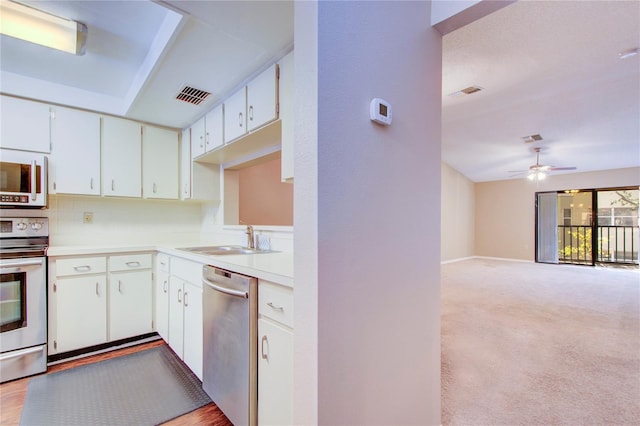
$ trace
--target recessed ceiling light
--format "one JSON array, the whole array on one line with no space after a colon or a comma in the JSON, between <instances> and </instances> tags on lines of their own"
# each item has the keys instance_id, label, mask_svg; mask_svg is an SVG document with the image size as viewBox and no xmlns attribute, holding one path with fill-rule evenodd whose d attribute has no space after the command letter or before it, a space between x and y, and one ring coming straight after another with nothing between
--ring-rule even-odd
<instances>
[{"instance_id":1,"label":"recessed ceiling light","mask_svg":"<svg viewBox=\"0 0 640 426\"><path fill-rule=\"evenodd\" d=\"M483 87L477 86L470 86L468 87L460 90L449 94L448 96L455 97L472 94L480 91L483 90Z\"/></svg>"},{"instance_id":2,"label":"recessed ceiling light","mask_svg":"<svg viewBox=\"0 0 640 426\"><path fill-rule=\"evenodd\" d=\"M619 53L619 58L622 59L626 59L637 55L639 49L637 48L631 48L633 49L628 49Z\"/></svg>"}]
</instances>

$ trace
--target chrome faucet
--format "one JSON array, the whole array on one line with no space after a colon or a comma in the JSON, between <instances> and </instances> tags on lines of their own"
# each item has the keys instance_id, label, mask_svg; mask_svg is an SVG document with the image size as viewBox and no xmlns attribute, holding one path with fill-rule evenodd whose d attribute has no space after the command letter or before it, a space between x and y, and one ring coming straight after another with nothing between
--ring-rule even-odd
<instances>
[{"instance_id":1,"label":"chrome faucet","mask_svg":"<svg viewBox=\"0 0 640 426\"><path fill-rule=\"evenodd\" d=\"M252 226L251 225L247 225L246 229L245 234L247 234L247 248L251 249L255 249L254 231Z\"/></svg>"}]
</instances>

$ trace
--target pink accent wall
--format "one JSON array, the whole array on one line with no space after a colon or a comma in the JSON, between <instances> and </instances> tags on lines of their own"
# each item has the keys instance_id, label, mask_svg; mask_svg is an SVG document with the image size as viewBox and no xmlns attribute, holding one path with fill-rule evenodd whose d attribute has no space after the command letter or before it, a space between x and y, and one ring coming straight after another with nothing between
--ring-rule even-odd
<instances>
[{"instance_id":1,"label":"pink accent wall","mask_svg":"<svg viewBox=\"0 0 640 426\"><path fill-rule=\"evenodd\" d=\"M293 184L281 183L281 161L280 158L239 170L239 221L244 224L288 226L293 226Z\"/></svg>"}]
</instances>

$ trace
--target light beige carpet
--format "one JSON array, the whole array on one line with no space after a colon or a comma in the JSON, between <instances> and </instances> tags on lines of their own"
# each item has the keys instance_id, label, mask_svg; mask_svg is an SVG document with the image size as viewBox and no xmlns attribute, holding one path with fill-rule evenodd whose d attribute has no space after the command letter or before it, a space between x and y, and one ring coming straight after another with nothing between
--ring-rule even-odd
<instances>
[{"instance_id":1,"label":"light beige carpet","mask_svg":"<svg viewBox=\"0 0 640 426\"><path fill-rule=\"evenodd\" d=\"M473 259L442 266L442 423L447 425L640 425L640 272L633 270Z\"/></svg>"}]
</instances>

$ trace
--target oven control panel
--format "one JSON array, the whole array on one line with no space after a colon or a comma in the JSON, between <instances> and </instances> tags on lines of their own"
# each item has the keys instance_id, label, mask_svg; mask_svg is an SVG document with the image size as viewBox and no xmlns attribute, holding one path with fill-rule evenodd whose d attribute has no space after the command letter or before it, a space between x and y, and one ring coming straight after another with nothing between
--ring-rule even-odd
<instances>
[{"instance_id":1,"label":"oven control panel","mask_svg":"<svg viewBox=\"0 0 640 426\"><path fill-rule=\"evenodd\" d=\"M4 217L0 219L0 238L15 237L29 237L48 236L49 232L48 227L48 218L44 217L18 218L8 218Z\"/></svg>"}]
</instances>

